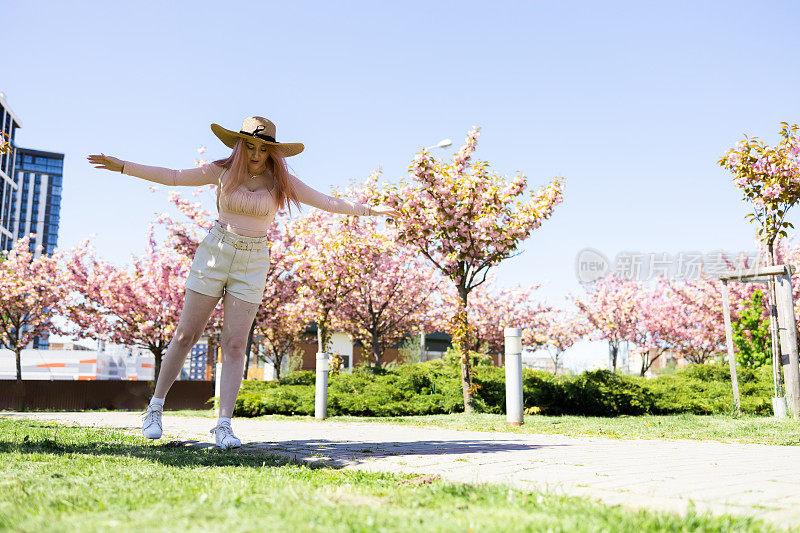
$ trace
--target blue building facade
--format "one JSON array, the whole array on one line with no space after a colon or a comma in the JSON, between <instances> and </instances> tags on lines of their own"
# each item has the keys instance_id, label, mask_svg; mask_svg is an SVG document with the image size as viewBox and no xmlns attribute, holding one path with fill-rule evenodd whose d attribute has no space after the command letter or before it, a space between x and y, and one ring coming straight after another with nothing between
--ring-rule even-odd
<instances>
[{"instance_id":1,"label":"blue building facade","mask_svg":"<svg viewBox=\"0 0 800 533\"><path fill-rule=\"evenodd\" d=\"M206 366L208 347L208 342L206 338L202 338L198 343L193 346L184 364L184 366L180 375L180 379L185 380L206 380Z\"/></svg>"},{"instance_id":2,"label":"blue building facade","mask_svg":"<svg viewBox=\"0 0 800 533\"><path fill-rule=\"evenodd\" d=\"M20 121L7 104L4 93L0 93L0 130L3 134L3 140L10 142L12 149L11 154L0 154L0 250L7 249L6 244L13 241L13 235L11 229L10 203L16 192L16 186L14 182L15 154L15 145L16 131L21 125Z\"/></svg>"},{"instance_id":3,"label":"blue building facade","mask_svg":"<svg viewBox=\"0 0 800 533\"><path fill-rule=\"evenodd\" d=\"M12 241L3 249L10 249L15 240L31 235L30 248L37 256L41 253L52 254L57 245L60 215L63 173L63 154L18 147L16 151L16 163L15 182L17 190L10 203Z\"/></svg>"},{"instance_id":4,"label":"blue building facade","mask_svg":"<svg viewBox=\"0 0 800 533\"><path fill-rule=\"evenodd\" d=\"M22 124L9 107L4 94L0 92L0 129L12 147L11 154L0 154L0 251L10 250L19 239L30 235L30 249L37 257L42 253L52 254L57 245L60 215L64 154L18 147L16 143L16 131ZM48 337L40 337L33 340L32 349L49 349Z\"/></svg>"}]
</instances>

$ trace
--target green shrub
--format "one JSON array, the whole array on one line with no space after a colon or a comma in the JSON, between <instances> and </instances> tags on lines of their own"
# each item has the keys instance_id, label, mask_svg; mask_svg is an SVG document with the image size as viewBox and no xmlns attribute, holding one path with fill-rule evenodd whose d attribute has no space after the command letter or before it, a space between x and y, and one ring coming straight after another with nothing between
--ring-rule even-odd
<instances>
[{"instance_id":1,"label":"green shrub","mask_svg":"<svg viewBox=\"0 0 800 533\"><path fill-rule=\"evenodd\" d=\"M579 375L557 376L541 371L523 369L523 389L524 407L543 414L555 415L616 416L627 415L688 413L699 414L732 413L732 397L729 368L722 364L695 365L652 379L617 374L604 370L585 372ZM435 360L430 362L402 365L393 370L359 367L354 372L331 375L329 381L328 411L329 415L384 416L442 414L464 411L459 365L447 360ZM314 410L314 372L291 372L278 382L244 381L234 410L237 416L256 416L268 414L312 414ZM741 368L738 374L743 413L771 414L771 366ZM491 366L476 366L473 375L475 407L478 412L505 414L505 369Z\"/></svg>"},{"instance_id":2,"label":"green shrub","mask_svg":"<svg viewBox=\"0 0 800 533\"><path fill-rule=\"evenodd\" d=\"M280 379L280 385L315 385L315 371L299 370L296 371L290 372Z\"/></svg>"},{"instance_id":3,"label":"green shrub","mask_svg":"<svg viewBox=\"0 0 800 533\"><path fill-rule=\"evenodd\" d=\"M650 392L643 387L642 380L633 377L616 374L607 370L594 370L585 372L573 378L562 378L560 382L564 390L564 399L563 414L576 414L594 416L640 415L650 412L653 404L653 398Z\"/></svg>"},{"instance_id":4,"label":"green shrub","mask_svg":"<svg viewBox=\"0 0 800 533\"><path fill-rule=\"evenodd\" d=\"M258 416L271 414L300 415L310 415L314 413L314 387L303 385L287 385L264 388L259 392L240 392L235 404L234 413L239 416Z\"/></svg>"},{"instance_id":5,"label":"green shrub","mask_svg":"<svg viewBox=\"0 0 800 533\"><path fill-rule=\"evenodd\" d=\"M771 335L769 331L769 319L762 319L764 309L763 294L761 290L755 290L752 295L750 300L738 318L732 321L732 340L736 348L736 363L742 367L760 367L771 364Z\"/></svg>"},{"instance_id":6,"label":"green shrub","mask_svg":"<svg viewBox=\"0 0 800 533\"><path fill-rule=\"evenodd\" d=\"M655 400L652 410L654 414L669 414L682 413L703 414L732 413L734 407L730 373L730 369L727 365L707 364L705 365L691 365L672 374L645 381L644 384L653 395ZM741 403L743 413L763 415L772 414L771 400L772 388L771 365L755 368L751 367L737 368L737 374Z\"/></svg>"}]
</instances>

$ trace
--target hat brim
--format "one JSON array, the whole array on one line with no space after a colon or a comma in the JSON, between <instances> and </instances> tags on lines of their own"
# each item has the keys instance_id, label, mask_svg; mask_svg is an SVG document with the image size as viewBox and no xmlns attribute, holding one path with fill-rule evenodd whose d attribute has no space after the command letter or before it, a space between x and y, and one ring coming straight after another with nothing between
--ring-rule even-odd
<instances>
[{"instance_id":1,"label":"hat brim","mask_svg":"<svg viewBox=\"0 0 800 533\"><path fill-rule=\"evenodd\" d=\"M259 139L250 135L244 134L226 129L215 123L211 125L212 131L224 144L230 148L234 147L237 140L240 138L247 140L254 140L279 147L285 158L301 153L304 149L303 143L288 143L272 142Z\"/></svg>"}]
</instances>

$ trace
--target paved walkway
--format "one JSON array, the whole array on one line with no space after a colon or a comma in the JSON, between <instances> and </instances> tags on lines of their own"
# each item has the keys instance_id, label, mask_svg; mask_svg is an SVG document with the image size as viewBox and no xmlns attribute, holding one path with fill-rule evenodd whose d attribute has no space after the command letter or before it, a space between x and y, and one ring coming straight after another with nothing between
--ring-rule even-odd
<instances>
[{"instance_id":1,"label":"paved walkway","mask_svg":"<svg viewBox=\"0 0 800 533\"><path fill-rule=\"evenodd\" d=\"M233 421L234 430L243 442L243 451L262 450L309 462L322 462L332 467L377 472L436 474L447 480L471 483L501 483L522 489L547 489L558 493L589 497L610 504L683 513L692 502L699 511L757 516L783 526L797 528L800 524L800 447L775 446L698 441L624 440L554 435L518 434L410 427L382 424L257 420L237 418ZM111 412L107 413L11 413L15 417L24 417L90 426L104 426L134 432L139 432L141 417L135 413ZM212 446L209 431L216 420L210 418L171 416L167 413L164 418L165 437L187 441L199 446Z\"/></svg>"}]
</instances>

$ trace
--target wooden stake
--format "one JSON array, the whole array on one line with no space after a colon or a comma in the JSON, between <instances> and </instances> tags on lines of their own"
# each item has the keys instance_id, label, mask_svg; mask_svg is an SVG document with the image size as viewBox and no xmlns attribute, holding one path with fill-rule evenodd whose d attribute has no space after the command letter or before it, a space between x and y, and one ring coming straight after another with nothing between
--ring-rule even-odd
<instances>
[{"instance_id":1,"label":"wooden stake","mask_svg":"<svg viewBox=\"0 0 800 533\"><path fill-rule=\"evenodd\" d=\"M736 368L736 364L734 355L732 335L732 330L729 307L729 291L726 280L722 280L723 311L726 337L726 342L732 385L733 393L737 416L741 417L741 406Z\"/></svg>"},{"instance_id":2,"label":"wooden stake","mask_svg":"<svg viewBox=\"0 0 800 533\"><path fill-rule=\"evenodd\" d=\"M776 279L776 292L778 319L782 354L787 354L788 360L786 364L782 365L784 374L786 398L788 405L795 419L800 418L800 363L798 357L797 332L792 294L791 274L792 274L791 266L787 265L787 272Z\"/></svg>"}]
</instances>

